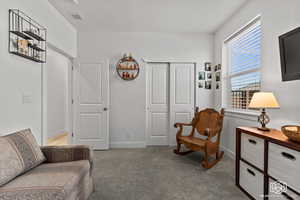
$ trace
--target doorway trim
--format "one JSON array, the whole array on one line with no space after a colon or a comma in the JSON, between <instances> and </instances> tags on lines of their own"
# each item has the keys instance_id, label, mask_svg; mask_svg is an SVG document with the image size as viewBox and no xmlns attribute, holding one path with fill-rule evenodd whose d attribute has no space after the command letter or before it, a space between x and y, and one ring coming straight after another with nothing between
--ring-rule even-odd
<instances>
[{"instance_id":1,"label":"doorway trim","mask_svg":"<svg viewBox=\"0 0 300 200\"><path fill-rule=\"evenodd\" d=\"M68 98L66 99L67 103L67 115L66 120L68 132L71 133L73 132L73 108L72 104L73 86L73 78L72 67L74 64L74 59L76 59L69 54L51 43L52 42L47 42L47 48L51 49L51 50L64 56L68 59L69 59L71 65L69 66L68 67L68 92L67 90ZM47 131L48 126L47 121L47 113L48 115L47 108L47 76L48 76L46 68L47 66L47 62L44 64L42 64L41 69L41 145L46 145L47 143ZM68 142L72 144L71 135L71 134L68 134Z\"/></svg>"}]
</instances>

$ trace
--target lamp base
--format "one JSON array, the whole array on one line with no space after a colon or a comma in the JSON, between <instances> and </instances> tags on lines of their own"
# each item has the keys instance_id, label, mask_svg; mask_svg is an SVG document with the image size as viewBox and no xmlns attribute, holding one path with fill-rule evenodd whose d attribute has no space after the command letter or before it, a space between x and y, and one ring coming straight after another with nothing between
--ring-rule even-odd
<instances>
[{"instance_id":1,"label":"lamp base","mask_svg":"<svg viewBox=\"0 0 300 200\"><path fill-rule=\"evenodd\" d=\"M257 129L262 131L269 132L271 130L269 128L263 127L258 127Z\"/></svg>"}]
</instances>

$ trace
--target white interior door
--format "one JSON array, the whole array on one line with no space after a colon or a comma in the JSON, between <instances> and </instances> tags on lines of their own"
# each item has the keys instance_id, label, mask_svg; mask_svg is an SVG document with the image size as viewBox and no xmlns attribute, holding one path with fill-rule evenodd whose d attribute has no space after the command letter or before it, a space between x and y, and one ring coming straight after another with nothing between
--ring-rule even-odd
<instances>
[{"instance_id":1,"label":"white interior door","mask_svg":"<svg viewBox=\"0 0 300 200\"><path fill-rule=\"evenodd\" d=\"M165 63L156 63L147 65L148 75L148 103L147 120L148 118L147 127L147 145L169 145L169 64Z\"/></svg>"},{"instance_id":2,"label":"white interior door","mask_svg":"<svg viewBox=\"0 0 300 200\"><path fill-rule=\"evenodd\" d=\"M195 106L194 99L194 95L195 91L194 90L195 80L194 75L195 65L193 64L176 63L170 65L170 138L169 145L176 145L176 135L177 131L174 127L175 122L182 122L187 123L191 121L194 115L194 110ZM184 129L185 133L183 134L189 134L190 129L186 128Z\"/></svg>"},{"instance_id":3,"label":"white interior door","mask_svg":"<svg viewBox=\"0 0 300 200\"><path fill-rule=\"evenodd\" d=\"M75 107L74 140L75 144L83 144L92 146L95 149L109 149L109 112L108 108L109 102L109 66L107 62L95 62L91 63L87 62L81 62L75 70L75 81L74 79L75 87Z\"/></svg>"}]
</instances>

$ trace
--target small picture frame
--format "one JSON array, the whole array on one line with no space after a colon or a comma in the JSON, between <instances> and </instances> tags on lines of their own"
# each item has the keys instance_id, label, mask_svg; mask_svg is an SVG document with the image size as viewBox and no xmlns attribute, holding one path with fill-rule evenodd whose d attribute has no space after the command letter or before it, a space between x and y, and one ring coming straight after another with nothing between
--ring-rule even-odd
<instances>
[{"instance_id":1,"label":"small picture frame","mask_svg":"<svg viewBox=\"0 0 300 200\"><path fill-rule=\"evenodd\" d=\"M212 82L210 81L205 81L205 89L211 89L212 87Z\"/></svg>"},{"instance_id":2,"label":"small picture frame","mask_svg":"<svg viewBox=\"0 0 300 200\"><path fill-rule=\"evenodd\" d=\"M205 80L205 72L203 71L201 72L199 72L198 75L198 80Z\"/></svg>"},{"instance_id":3,"label":"small picture frame","mask_svg":"<svg viewBox=\"0 0 300 200\"><path fill-rule=\"evenodd\" d=\"M217 90L220 89L220 83L218 81L216 84L216 88Z\"/></svg>"},{"instance_id":4,"label":"small picture frame","mask_svg":"<svg viewBox=\"0 0 300 200\"><path fill-rule=\"evenodd\" d=\"M219 67L217 67L219 71L220 69L221 71L221 64L216 65Z\"/></svg>"},{"instance_id":5,"label":"small picture frame","mask_svg":"<svg viewBox=\"0 0 300 200\"><path fill-rule=\"evenodd\" d=\"M204 86L203 82L198 82L198 88L204 88Z\"/></svg>"},{"instance_id":6,"label":"small picture frame","mask_svg":"<svg viewBox=\"0 0 300 200\"><path fill-rule=\"evenodd\" d=\"M205 65L205 71L212 71L212 67L210 62L206 62Z\"/></svg>"},{"instance_id":7,"label":"small picture frame","mask_svg":"<svg viewBox=\"0 0 300 200\"><path fill-rule=\"evenodd\" d=\"M214 66L214 71L217 72L218 70L218 65Z\"/></svg>"},{"instance_id":8,"label":"small picture frame","mask_svg":"<svg viewBox=\"0 0 300 200\"><path fill-rule=\"evenodd\" d=\"M221 81L221 72L216 72L215 77L216 75L216 80L217 82Z\"/></svg>"},{"instance_id":9,"label":"small picture frame","mask_svg":"<svg viewBox=\"0 0 300 200\"><path fill-rule=\"evenodd\" d=\"M212 73L207 73L207 79L210 80L212 79Z\"/></svg>"}]
</instances>

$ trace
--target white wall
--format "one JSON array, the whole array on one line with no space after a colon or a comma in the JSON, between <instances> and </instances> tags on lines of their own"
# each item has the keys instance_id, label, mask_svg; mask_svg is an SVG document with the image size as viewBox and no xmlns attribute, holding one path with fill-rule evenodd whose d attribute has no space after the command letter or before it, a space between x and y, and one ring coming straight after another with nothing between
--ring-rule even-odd
<instances>
[{"instance_id":1,"label":"white wall","mask_svg":"<svg viewBox=\"0 0 300 200\"><path fill-rule=\"evenodd\" d=\"M48 48L47 57L47 116L47 139L52 138L60 134L67 132L68 111L67 106L68 106L67 102L68 98L68 70L71 66L70 60L66 57L61 54L54 51Z\"/></svg>"},{"instance_id":2,"label":"white wall","mask_svg":"<svg viewBox=\"0 0 300 200\"><path fill-rule=\"evenodd\" d=\"M214 46L214 57L215 63L221 63L222 57L222 44L225 39L259 14L261 15L263 37L262 42L262 69L261 73L262 77L262 90L274 92L281 106L280 110L269 110L268 113L270 114L271 120L270 127L280 128L280 126L287 124L299 124L300 120L300 116L299 112L300 108L300 81L284 82L281 81L281 73L279 49L278 36L295 28L300 26L300 15L299 10L300 4L300 0L287 0L289 1L275 0L270 1L264 0L252 0L247 4L238 12L223 26L215 33ZM234 153L235 146L235 129L237 126L248 125L257 126L257 124L254 116L239 115L228 113L224 124L223 139L223 145ZM219 108L222 104L221 91L217 91L215 94L215 106Z\"/></svg>"},{"instance_id":3,"label":"white wall","mask_svg":"<svg viewBox=\"0 0 300 200\"><path fill-rule=\"evenodd\" d=\"M187 60L199 62L198 69L202 68L204 62L212 60L212 45L213 39L212 35L195 33L196 34L172 33L107 33L95 32L93 33L79 33L79 61L95 61L103 59L107 59L111 62L110 71L110 138L113 146L129 146L133 145L140 146L145 142L145 130L146 116L145 112L146 102L146 83L145 64L142 63L141 58L145 58L151 60ZM141 71L139 77L133 81L123 81L115 74L115 65L117 61L123 54L131 52L141 65ZM203 107L209 107L213 106L211 92L204 90L198 94L198 106Z\"/></svg>"},{"instance_id":4,"label":"white wall","mask_svg":"<svg viewBox=\"0 0 300 200\"><path fill-rule=\"evenodd\" d=\"M48 29L48 41L53 45L74 57L76 57L77 49L77 37L76 30L51 6L47 0L2 0L0 4L0 45L0 76L0 135L5 134L20 129L27 128L31 128L38 142L41 143L42 137L42 97L42 69L41 65L25 59L9 54L7 45L8 43L8 10L11 8L19 9L26 13L43 25ZM23 103L22 98L23 95L31 96L31 103Z\"/></svg>"}]
</instances>

